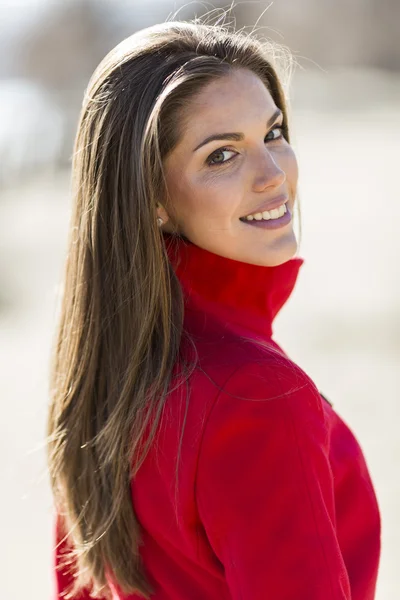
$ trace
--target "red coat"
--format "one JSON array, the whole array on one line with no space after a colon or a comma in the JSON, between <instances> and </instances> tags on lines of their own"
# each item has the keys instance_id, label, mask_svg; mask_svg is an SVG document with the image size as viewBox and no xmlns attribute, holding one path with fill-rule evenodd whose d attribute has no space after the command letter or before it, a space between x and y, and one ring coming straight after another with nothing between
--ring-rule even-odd
<instances>
[{"instance_id":1,"label":"red coat","mask_svg":"<svg viewBox=\"0 0 400 600\"><path fill-rule=\"evenodd\" d=\"M271 339L273 319L289 297L294 287L303 259L297 257L273 268L238 262L209 252L193 244L180 241L177 254L169 247L169 255L186 294L185 326L195 340L201 366L191 377L190 396L185 420L186 386L174 390L168 399L157 439L158 454L154 445L131 486L134 509L143 529L143 545L140 550L146 572L155 590L154 600L373 600L379 564L381 523L379 508L363 453L353 433L318 390L310 377ZM239 339L238 334L265 340L271 349L262 351L249 341ZM175 496L175 470L183 422L185 426L180 453L179 486ZM138 595L124 596L115 589L114 600L140 600ZM58 573L56 599L65 585L66 577ZM164 233L167 244L172 237Z\"/></svg>"}]
</instances>

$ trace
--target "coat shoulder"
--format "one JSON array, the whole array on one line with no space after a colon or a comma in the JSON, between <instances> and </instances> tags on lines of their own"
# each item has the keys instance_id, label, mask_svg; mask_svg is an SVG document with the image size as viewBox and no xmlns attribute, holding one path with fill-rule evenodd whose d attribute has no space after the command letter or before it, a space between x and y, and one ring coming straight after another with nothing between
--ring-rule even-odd
<instances>
[{"instance_id":1,"label":"coat shoulder","mask_svg":"<svg viewBox=\"0 0 400 600\"><path fill-rule=\"evenodd\" d=\"M227 381L223 390L225 394L234 393L246 393L246 399L259 400L276 400L280 398L288 398L305 399L308 406L312 405L319 411L321 407L321 396L313 380L301 367L288 357L273 351L261 356L247 360L235 370Z\"/></svg>"}]
</instances>

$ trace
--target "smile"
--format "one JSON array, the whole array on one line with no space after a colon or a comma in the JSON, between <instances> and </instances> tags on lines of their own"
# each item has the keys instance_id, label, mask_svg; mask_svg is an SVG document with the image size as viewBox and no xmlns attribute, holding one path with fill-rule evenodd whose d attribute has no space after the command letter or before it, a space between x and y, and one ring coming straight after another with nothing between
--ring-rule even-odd
<instances>
[{"instance_id":1,"label":"smile","mask_svg":"<svg viewBox=\"0 0 400 600\"><path fill-rule=\"evenodd\" d=\"M243 217L239 219L242 223L246 224L246 226L255 227L266 229L277 229L285 226L291 222L292 218L292 214L289 207L285 204L284 209L283 213L282 209L273 209L273 211L265 211L262 213L256 213L256 215L248 215L254 218ZM264 218L265 212L274 212L276 211L281 212L281 215L277 217Z\"/></svg>"}]
</instances>

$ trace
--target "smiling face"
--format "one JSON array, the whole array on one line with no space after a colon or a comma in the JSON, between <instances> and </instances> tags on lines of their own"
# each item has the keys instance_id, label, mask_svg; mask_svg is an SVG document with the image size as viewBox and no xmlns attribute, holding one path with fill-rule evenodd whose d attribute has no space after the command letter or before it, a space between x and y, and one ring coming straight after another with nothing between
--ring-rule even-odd
<instances>
[{"instance_id":1,"label":"smiling face","mask_svg":"<svg viewBox=\"0 0 400 600\"><path fill-rule=\"evenodd\" d=\"M255 226L259 221L242 222L241 217L259 212L259 207L282 195L288 198L287 207L293 215L298 173L296 157L290 145L281 135L282 116L264 83L251 71L242 69L207 84L185 109L183 134L178 144L166 158L164 164L167 186L170 198L168 205L158 207L158 214L164 221L163 230L173 232L175 223L178 232L200 247L219 255L247 263L268 266L278 265L292 258L298 248L293 228L293 216L288 223L274 229ZM234 140L225 137L203 143L208 137L228 133L242 134Z\"/></svg>"}]
</instances>

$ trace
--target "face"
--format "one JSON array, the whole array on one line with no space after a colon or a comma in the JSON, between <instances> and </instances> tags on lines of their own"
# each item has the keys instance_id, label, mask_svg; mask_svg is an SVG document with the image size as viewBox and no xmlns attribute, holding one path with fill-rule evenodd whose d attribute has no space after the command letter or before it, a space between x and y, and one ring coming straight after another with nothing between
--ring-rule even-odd
<instances>
[{"instance_id":1,"label":"face","mask_svg":"<svg viewBox=\"0 0 400 600\"><path fill-rule=\"evenodd\" d=\"M289 260L298 249L293 227L293 218L278 228L267 228L256 225L264 222L257 219L246 222L240 218L266 210L262 206L281 196L288 199L286 207L293 214L298 174L297 162L291 146L281 135L282 116L274 116L277 108L269 92L261 80L249 70L237 71L207 85L189 104L185 110L183 134L178 144L166 158L164 164L169 202L158 207L158 214L166 223L162 229L172 232L174 223L178 232L200 247L227 258L258 265L273 266ZM228 133L241 134L234 139L221 138L204 143L207 137ZM266 224L275 223L271 218Z\"/></svg>"}]
</instances>

